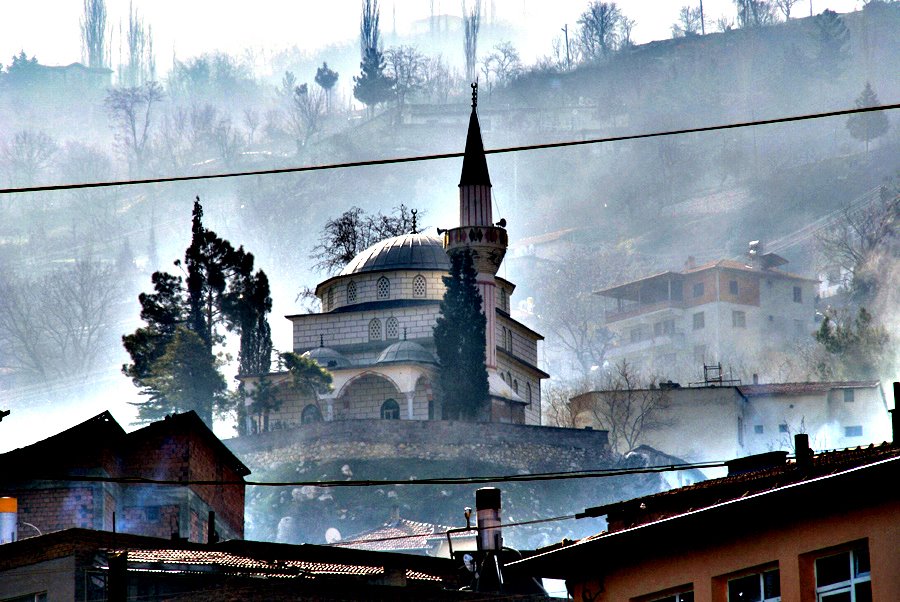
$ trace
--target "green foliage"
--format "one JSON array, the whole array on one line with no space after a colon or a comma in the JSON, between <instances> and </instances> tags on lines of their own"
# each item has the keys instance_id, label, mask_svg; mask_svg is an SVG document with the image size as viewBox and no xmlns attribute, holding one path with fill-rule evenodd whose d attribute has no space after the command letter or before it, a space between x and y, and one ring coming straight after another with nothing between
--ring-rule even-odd
<instances>
[{"instance_id":1,"label":"green foliage","mask_svg":"<svg viewBox=\"0 0 900 602\"><path fill-rule=\"evenodd\" d=\"M292 352L285 352L280 355L281 360L292 378L292 386L297 390L309 394L323 394L331 391L332 376L327 370L321 367L315 361Z\"/></svg>"},{"instance_id":2,"label":"green foliage","mask_svg":"<svg viewBox=\"0 0 900 602\"><path fill-rule=\"evenodd\" d=\"M832 76L840 73L843 69L850 56L850 33L841 16L831 10L827 9L815 18L815 26L814 41L817 46L817 60L820 71L827 76Z\"/></svg>"},{"instance_id":3,"label":"green foliage","mask_svg":"<svg viewBox=\"0 0 900 602\"><path fill-rule=\"evenodd\" d=\"M268 281L263 271L253 272L253 256L240 248L235 250L230 243L204 227L202 221L203 211L198 198L193 206L192 241L185 253L186 279L163 272L153 273L154 294L140 294L141 318L148 324L122 339L133 363L123 366L123 370L150 400L140 405L139 418L143 421L153 420L171 411L193 409L211 426L213 408L225 409L224 382L218 372L215 347L223 341L222 327L241 336L239 367L242 373L258 374L269 370L272 346L267 314L272 309ZM183 380L193 373L195 382L188 386Z\"/></svg>"},{"instance_id":4,"label":"green foliage","mask_svg":"<svg viewBox=\"0 0 900 602\"><path fill-rule=\"evenodd\" d=\"M151 398L146 402L137 404L139 420L148 422L161 419L168 414L194 410L207 425L212 425L213 409L221 404L227 387L224 379L219 371L216 358L208 351L202 338L185 326L177 326L171 341L165 348L164 352L152 365L149 376L144 380L145 392Z\"/></svg>"},{"instance_id":5,"label":"green foliage","mask_svg":"<svg viewBox=\"0 0 900 602\"><path fill-rule=\"evenodd\" d=\"M885 134L889 128L888 116L882 110L863 113L856 113L849 116L846 125L852 137L865 143L867 153L869 148L869 142ZM856 100L856 108L878 107L880 102L870 83L866 82L864 89Z\"/></svg>"},{"instance_id":6,"label":"green foliage","mask_svg":"<svg viewBox=\"0 0 900 602\"><path fill-rule=\"evenodd\" d=\"M851 321L847 315L839 316L832 313L826 315L819 329L814 335L817 342L827 354L818 367L820 375L827 378L851 379L879 379L885 366L885 353L889 346L890 338L885 329L874 322L872 315L864 308L860 308L855 318Z\"/></svg>"},{"instance_id":7,"label":"green foliage","mask_svg":"<svg viewBox=\"0 0 900 602\"><path fill-rule=\"evenodd\" d=\"M367 48L360 64L361 72L359 76L354 76L354 84L353 93L355 98L372 109L377 105L391 99L393 95L394 81L385 74L385 60L382 52L375 48Z\"/></svg>"},{"instance_id":8,"label":"green foliage","mask_svg":"<svg viewBox=\"0 0 900 602\"><path fill-rule=\"evenodd\" d=\"M327 62L323 62L322 66L317 69L314 81L328 93L334 86L338 80L339 74L328 67Z\"/></svg>"},{"instance_id":9,"label":"green foliage","mask_svg":"<svg viewBox=\"0 0 900 602\"><path fill-rule=\"evenodd\" d=\"M467 250L452 253L450 275L443 278L446 289L434 331L434 338L440 365L438 378L442 395L442 405L445 418L474 420L478 418L488 400L489 391L485 359L485 339L486 319L481 310L482 301L476 283L476 272L471 252Z\"/></svg>"}]
</instances>

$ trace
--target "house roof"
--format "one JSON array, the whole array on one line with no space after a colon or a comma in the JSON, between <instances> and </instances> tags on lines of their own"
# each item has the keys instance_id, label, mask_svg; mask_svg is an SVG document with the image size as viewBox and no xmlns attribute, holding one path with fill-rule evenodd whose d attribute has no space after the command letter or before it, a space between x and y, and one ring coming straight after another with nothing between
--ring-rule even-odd
<instances>
[{"instance_id":1,"label":"house roof","mask_svg":"<svg viewBox=\"0 0 900 602\"><path fill-rule=\"evenodd\" d=\"M39 442L0 455L0 479L4 480L49 478L70 474L74 468L82 475L99 471L104 472L110 463L119 460L137 444L146 438L175 433L191 433L201 438L216 451L222 463L229 465L241 476L250 475L250 470L222 443L193 411L173 415L130 433L125 432L108 410L73 427Z\"/></svg>"},{"instance_id":2,"label":"house roof","mask_svg":"<svg viewBox=\"0 0 900 602\"><path fill-rule=\"evenodd\" d=\"M900 497L895 488L884 486L900 477L900 447L885 445L830 452L813 456L810 468L800 468L795 463L703 482L658 494L587 510L582 516L607 516L611 529L567 545L557 545L541 550L528 559L511 564L510 569L535 575L564 578L586 574L607 562L613 564L623 558L642 559L651 554L679 553L687 546L697 546L702 541L733 541L743 533L750 533L764 525L771 527L776 523L790 525L811 515L810 500L816 500L816 512L842 512L887 500L896 502Z\"/></svg>"},{"instance_id":3,"label":"house roof","mask_svg":"<svg viewBox=\"0 0 900 602\"><path fill-rule=\"evenodd\" d=\"M881 381L874 380L870 381L843 381L821 382L781 383L742 385L736 387L744 397L756 397L782 395L803 395L821 393L826 393L834 389L850 389L877 388Z\"/></svg>"},{"instance_id":4,"label":"house roof","mask_svg":"<svg viewBox=\"0 0 900 602\"><path fill-rule=\"evenodd\" d=\"M400 518L400 519L386 523L379 527L350 536L344 541L336 542L334 546L377 551L423 550L431 547L429 543L435 536L442 537L450 527Z\"/></svg>"}]
</instances>

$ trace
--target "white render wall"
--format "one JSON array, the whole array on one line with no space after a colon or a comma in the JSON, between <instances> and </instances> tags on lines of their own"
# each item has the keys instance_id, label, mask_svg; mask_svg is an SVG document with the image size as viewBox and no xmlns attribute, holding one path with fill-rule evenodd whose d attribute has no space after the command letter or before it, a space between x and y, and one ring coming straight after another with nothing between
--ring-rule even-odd
<instances>
[{"instance_id":1,"label":"white render wall","mask_svg":"<svg viewBox=\"0 0 900 602\"><path fill-rule=\"evenodd\" d=\"M340 345L369 343L369 326L372 319L381 320L381 340L388 343L392 340L386 339L386 323L388 318L393 317L399 322L398 340L403 339L403 329L406 328L407 339L413 340L432 337L436 319L439 314L439 303L402 308L334 313L299 315L290 318L293 323L293 348L295 352L302 352L319 346L321 334L324 345L328 347ZM373 353L376 358L380 351L374 349Z\"/></svg>"}]
</instances>

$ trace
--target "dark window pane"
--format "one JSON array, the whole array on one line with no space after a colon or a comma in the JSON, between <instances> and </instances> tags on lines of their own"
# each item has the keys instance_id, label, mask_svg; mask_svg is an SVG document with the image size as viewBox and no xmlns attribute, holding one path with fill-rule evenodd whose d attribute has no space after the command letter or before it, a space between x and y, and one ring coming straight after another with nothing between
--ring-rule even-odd
<instances>
[{"instance_id":1,"label":"dark window pane","mask_svg":"<svg viewBox=\"0 0 900 602\"><path fill-rule=\"evenodd\" d=\"M679 602L694 602L694 595L692 591L690 592L685 592L681 594L680 593L680 598Z\"/></svg>"},{"instance_id":2,"label":"dark window pane","mask_svg":"<svg viewBox=\"0 0 900 602\"><path fill-rule=\"evenodd\" d=\"M848 581L850 578L850 565L849 552L845 552L840 554L825 557L817 559L815 563L816 569L816 584L818 588L826 585Z\"/></svg>"},{"instance_id":3,"label":"dark window pane","mask_svg":"<svg viewBox=\"0 0 900 602\"><path fill-rule=\"evenodd\" d=\"M849 591L845 592L841 592L821 596L820 602L851 602L851 595Z\"/></svg>"},{"instance_id":4,"label":"dark window pane","mask_svg":"<svg viewBox=\"0 0 900 602\"><path fill-rule=\"evenodd\" d=\"M873 598L872 599L871 582L866 581L855 585L855 602L872 602Z\"/></svg>"},{"instance_id":5,"label":"dark window pane","mask_svg":"<svg viewBox=\"0 0 900 602\"><path fill-rule=\"evenodd\" d=\"M769 599L780 596L780 574L778 570L773 570L763 573L764 589L764 599Z\"/></svg>"},{"instance_id":6,"label":"dark window pane","mask_svg":"<svg viewBox=\"0 0 900 602\"><path fill-rule=\"evenodd\" d=\"M870 560L867 546L859 549L854 550L855 571L854 573L856 576L868 574L870 573Z\"/></svg>"},{"instance_id":7,"label":"dark window pane","mask_svg":"<svg viewBox=\"0 0 900 602\"><path fill-rule=\"evenodd\" d=\"M762 601L760 587L760 578L759 574L756 574L732 580L728 582L728 598L729 602L758 602Z\"/></svg>"}]
</instances>

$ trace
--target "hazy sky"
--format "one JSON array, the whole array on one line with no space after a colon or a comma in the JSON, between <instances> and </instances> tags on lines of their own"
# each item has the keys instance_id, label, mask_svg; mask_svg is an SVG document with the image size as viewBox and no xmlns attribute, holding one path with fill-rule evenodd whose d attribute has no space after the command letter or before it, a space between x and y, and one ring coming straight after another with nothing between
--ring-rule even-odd
<instances>
[{"instance_id":1,"label":"hazy sky","mask_svg":"<svg viewBox=\"0 0 900 602\"><path fill-rule=\"evenodd\" d=\"M251 3L217 0L134 0L133 6L152 28L158 68L163 72L168 70L173 52L185 58L215 49L238 55L248 48L276 50L296 45L302 48L313 48L331 43L355 39L358 34L360 0L311 1L255 0ZM8 3L0 20L0 62L8 66L13 54L23 49L45 64L66 64L81 60L79 24L83 8L83 0L31 0L27 2ZM589 0L482 0L486 14L493 10L498 21L507 21L527 36L528 43L521 49L526 62L550 52L552 40L567 22L572 29ZM670 28L681 6L688 3L697 4L700 0L620 0L618 4L624 14L637 21L633 36L638 43L670 37ZM461 0L380 0L382 32L392 32L395 21L398 33L408 31L412 23L429 15L432 3L436 13L461 14ZM793 10L799 16L808 16L811 2L815 14L829 7L839 13L860 8L863 0L800 0ZM704 0L705 13L711 21L724 14L733 17L735 13L733 0ZM120 21L127 25L129 0L107 0L109 22L117 28ZM113 56L116 63L118 43L114 41Z\"/></svg>"}]
</instances>

